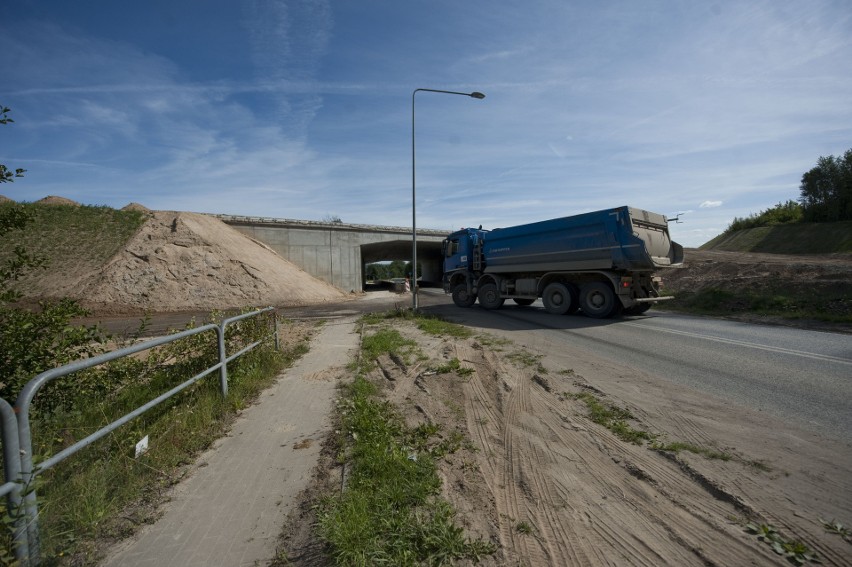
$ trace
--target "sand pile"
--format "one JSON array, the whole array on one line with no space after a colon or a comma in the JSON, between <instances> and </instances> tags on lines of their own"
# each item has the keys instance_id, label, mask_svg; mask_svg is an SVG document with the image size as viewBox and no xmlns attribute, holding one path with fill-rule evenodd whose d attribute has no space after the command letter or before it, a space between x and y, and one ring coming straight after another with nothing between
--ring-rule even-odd
<instances>
[{"instance_id":1,"label":"sand pile","mask_svg":"<svg viewBox=\"0 0 852 567\"><path fill-rule=\"evenodd\" d=\"M333 286L310 275L262 244L246 236L213 217L194 213L158 211L154 213L135 236L98 272L84 279L76 295L84 306L98 313L126 313L144 310L159 312L206 310L272 305L280 306L313 304L343 300L348 296Z\"/></svg>"},{"instance_id":2,"label":"sand pile","mask_svg":"<svg viewBox=\"0 0 852 567\"><path fill-rule=\"evenodd\" d=\"M145 213L149 213L152 211L140 203L132 202L122 207L122 211L136 211Z\"/></svg>"},{"instance_id":3,"label":"sand pile","mask_svg":"<svg viewBox=\"0 0 852 567\"><path fill-rule=\"evenodd\" d=\"M37 201L38 204L47 205L63 205L80 206L80 203L77 202L70 199L58 196L48 196Z\"/></svg>"}]
</instances>

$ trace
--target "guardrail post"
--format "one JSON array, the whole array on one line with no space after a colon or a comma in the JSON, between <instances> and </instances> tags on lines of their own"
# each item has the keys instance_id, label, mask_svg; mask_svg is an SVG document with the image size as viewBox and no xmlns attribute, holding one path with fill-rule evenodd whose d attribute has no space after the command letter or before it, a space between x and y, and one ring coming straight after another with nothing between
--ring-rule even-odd
<instances>
[{"instance_id":1,"label":"guardrail post","mask_svg":"<svg viewBox=\"0 0 852 567\"><path fill-rule=\"evenodd\" d=\"M226 397L228 393L228 385L227 362L225 336L225 327L227 324L227 320L223 320L217 328L219 357L220 365L220 383L223 397Z\"/></svg>"},{"instance_id":2,"label":"guardrail post","mask_svg":"<svg viewBox=\"0 0 852 567\"><path fill-rule=\"evenodd\" d=\"M18 426L13 407L4 399L0 398L0 419L2 419L2 434L5 482L13 484L6 496L7 500L7 514L14 519L13 538L14 554L16 559L22 566L28 564L29 558L26 517L24 513L21 491L21 455L18 434Z\"/></svg>"},{"instance_id":3,"label":"guardrail post","mask_svg":"<svg viewBox=\"0 0 852 567\"><path fill-rule=\"evenodd\" d=\"M274 346L276 351L280 350L279 328L279 324L277 314L277 310L272 312L274 331Z\"/></svg>"},{"instance_id":4,"label":"guardrail post","mask_svg":"<svg viewBox=\"0 0 852 567\"><path fill-rule=\"evenodd\" d=\"M29 401L27 388L36 381L38 377L29 382L19 395L15 409L17 413L18 423L20 471L21 485L28 488L22 500L23 516L26 523L26 536L28 544L28 551L29 565L38 565L40 561L40 547L38 523L38 507L34 482L34 466L32 456L32 442L29 415Z\"/></svg>"}]
</instances>

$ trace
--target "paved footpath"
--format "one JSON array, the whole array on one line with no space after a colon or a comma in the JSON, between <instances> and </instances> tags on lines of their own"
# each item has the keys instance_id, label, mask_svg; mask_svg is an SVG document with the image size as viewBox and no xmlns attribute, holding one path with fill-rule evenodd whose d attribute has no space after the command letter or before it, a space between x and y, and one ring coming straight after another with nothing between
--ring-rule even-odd
<instances>
[{"instance_id":1,"label":"paved footpath","mask_svg":"<svg viewBox=\"0 0 852 567\"><path fill-rule=\"evenodd\" d=\"M328 369L346 366L354 354L358 340L353 319L329 321L313 339L310 351L291 368L285 371L276 383L262 394L257 403L243 412L227 437L221 439L197 461L194 473L176 487L171 501L165 505L163 516L153 524L145 527L133 538L117 545L102 563L103 567L171 566L180 567L231 567L265 565L274 557L280 532L297 496L307 485L318 459L321 438L326 429L337 383Z\"/></svg>"}]
</instances>

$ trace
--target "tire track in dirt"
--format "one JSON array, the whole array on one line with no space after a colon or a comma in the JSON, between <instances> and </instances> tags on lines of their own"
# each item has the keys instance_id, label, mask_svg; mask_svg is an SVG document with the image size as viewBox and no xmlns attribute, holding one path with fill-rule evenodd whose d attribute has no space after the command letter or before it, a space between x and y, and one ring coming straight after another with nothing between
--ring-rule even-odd
<instances>
[{"instance_id":1,"label":"tire track in dirt","mask_svg":"<svg viewBox=\"0 0 852 567\"><path fill-rule=\"evenodd\" d=\"M626 562L636 565L678 564L682 565L731 564L750 556L760 564L767 558L743 536L719 519L733 516L736 511L729 501L708 498L708 492L683 473L679 465L645 448L627 445L581 415L570 415L564 399L533 381L533 372L502 361L501 357L457 344L454 354L476 371L464 387L470 436L482 446L480 465L496 504L501 548L508 551L505 559L521 564L598 565ZM735 551L710 559L703 551L721 531L742 540L729 548ZM701 499L708 501L703 509L688 504ZM648 514L648 506L660 507L660 500L665 504L660 511ZM569 382L562 380L557 389L569 390ZM694 443L701 439L697 426L687 423L696 432ZM533 533L518 530L526 521ZM661 490L658 485L675 486L676 490ZM701 533L714 535L702 539Z\"/></svg>"},{"instance_id":2,"label":"tire track in dirt","mask_svg":"<svg viewBox=\"0 0 852 567\"><path fill-rule=\"evenodd\" d=\"M406 369L393 370L394 361L384 361L392 401L401 402L411 423L436 422L444 432L464 431L472 446L449 456L440 463L444 494L459 512L459 520L472 533L500 544L496 554L483 560L483 565L741 565L777 565L777 555L742 528L747 520L774 524L787 536L802 537L826 564L844 565L843 551L825 537L816 521L804 532L796 512L799 503L776 498L767 512L767 500L754 501L753 495L767 492L766 484L788 482L783 470L765 473L748 464L754 452L738 453L719 437L718 407L708 409L706 397L682 398L682 393L656 390L644 378L608 362L537 353L565 353L539 333L526 345L537 362L533 366L478 339L434 339L407 327L402 334L417 341L423 355ZM688 452L663 452L620 440L608 429L592 421L585 403L573 394L588 392L604 403L627 409L636 419L629 420L631 427L661 435L661 442L681 441L710 449L728 450L736 457L728 462ZM801 500L821 493L825 486L844 494L843 464L812 492L801 494ZM467 372L437 374L429 369L443 366L456 357ZM812 462L804 459L793 472L807 471ZM806 446L805 439L797 439L792 454ZM751 424L742 426L743 435L754 430Z\"/></svg>"}]
</instances>

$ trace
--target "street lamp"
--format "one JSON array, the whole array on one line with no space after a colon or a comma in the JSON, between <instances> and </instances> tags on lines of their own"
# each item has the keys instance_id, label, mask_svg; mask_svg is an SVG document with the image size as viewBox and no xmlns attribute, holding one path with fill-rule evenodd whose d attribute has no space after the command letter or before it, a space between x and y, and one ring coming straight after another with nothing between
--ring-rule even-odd
<instances>
[{"instance_id":1,"label":"street lamp","mask_svg":"<svg viewBox=\"0 0 852 567\"><path fill-rule=\"evenodd\" d=\"M441 90L422 88L418 88L413 91L412 96L412 239L413 243L412 256L412 291L413 309L418 310L418 300L417 267L416 217L416 194L415 171L415 95L419 91L467 96L476 99L484 99L485 95L480 92L473 92L469 93Z\"/></svg>"}]
</instances>

